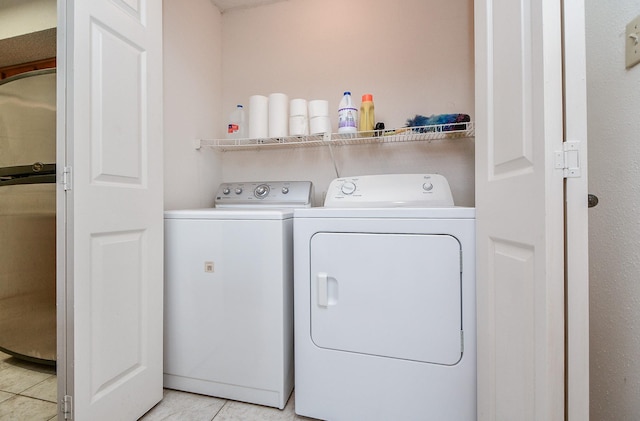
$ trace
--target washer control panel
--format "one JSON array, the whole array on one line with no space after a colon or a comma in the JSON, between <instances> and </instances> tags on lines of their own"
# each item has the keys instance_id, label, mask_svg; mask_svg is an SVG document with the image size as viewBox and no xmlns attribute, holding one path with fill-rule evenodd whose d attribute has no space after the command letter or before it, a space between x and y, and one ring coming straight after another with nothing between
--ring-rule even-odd
<instances>
[{"instance_id":1,"label":"washer control panel","mask_svg":"<svg viewBox=\"0 0 640 421\"><path fill-rule=\"evenodd\" d=\"M222 183L217 190L214 207L252 207L256 206L265 207L278 207L282 208L299 207L311 207L313 188L311 181L271 181L267 182L234 182Z\"/></svg>"},{"instance_id":2,"label":"washer control panel","mask_svg":"<svg viewBox=\"0 0 640 421\"><path fill-rule=\"evenodd\" d=\"M330 183L324 203L324 207L445 207L454 206L453 200L449 184L444 176L437 174L387 174L337 178Z\"/></svg>"}]
</instances>

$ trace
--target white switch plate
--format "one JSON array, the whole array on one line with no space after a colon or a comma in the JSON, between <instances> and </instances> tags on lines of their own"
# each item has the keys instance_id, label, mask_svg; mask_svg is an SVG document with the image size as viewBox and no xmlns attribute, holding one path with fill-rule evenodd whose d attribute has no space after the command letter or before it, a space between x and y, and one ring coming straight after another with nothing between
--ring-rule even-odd
<instances>
[{"instance_id":1,"label":"white switch plate","mask_svg":"<svg viewBox=\"0 0 640 421\"><path fill-rule=\"evenodd\" d=\"M627 69L634 66L640 62L640 15L627 24L625 36L626 64Z\"/></svg>"}]
</instances>

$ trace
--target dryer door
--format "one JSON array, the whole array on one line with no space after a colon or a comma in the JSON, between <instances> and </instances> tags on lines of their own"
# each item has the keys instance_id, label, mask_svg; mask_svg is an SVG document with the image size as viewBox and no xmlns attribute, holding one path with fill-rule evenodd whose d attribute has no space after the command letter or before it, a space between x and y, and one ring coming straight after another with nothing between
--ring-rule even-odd
<instances>
[{"instance_id":1,"label":"dryer door","mask_svg":"<svg viewBox=\"0 0 640 421\"><path fill-rule=\"evenodd\" d=\"M463 348L461 304L461 248L457 238L448 235L395 234L379 233L317 233L311 239L310 249L311 253L311 336L314 343L321 348L446 365L455 365L461 358Z\"/></svg>"}]
</instances>

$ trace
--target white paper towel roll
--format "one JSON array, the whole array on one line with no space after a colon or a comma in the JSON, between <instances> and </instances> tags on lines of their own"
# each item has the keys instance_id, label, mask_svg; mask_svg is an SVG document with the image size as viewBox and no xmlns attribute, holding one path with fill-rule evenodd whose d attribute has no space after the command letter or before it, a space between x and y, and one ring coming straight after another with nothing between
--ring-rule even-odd
<instances>
[{"instance_id":1,"label":"white paper towel roll","mask_svg":"<svg viewBox=\"0 0 640 421\"><path fill-rule=\"evenodd\" d=\"M269 95L268 106L268 122L268 129L269 137L286 137L288 134L289 110L288 109L289 105L288 96L283 93L273 93Z\"/></svg>"},{"instance_id":2,"label":"white paper towel roll","mask_svg":"<svg viewBox=\"0 0 640 421\"><path fill-rule=\"evenodd\" d=\"M289 106L289 136L304 136L309 134L307 103L306 99L301 99L291 99Z\"/></svg>"},{"instance_id":3,"label":"white paper towel roll","mask_svg":"<svg viewBox=\"0 0 640 421\"><path fill-rule=\"evenodd\" d=\"M309 114L308 115L310 119L315 117L324 116L329 116L329 108L328 101L324 100L311 100L308 104L308 110Z\"/></svg>"},{"instance_id":4,"label":"white paper towel roll","mask_svg":"<svg viewBox=\"0 0 640 421\"><path fill-rule=\"evenodd\" d=\"M309 135L309 130L308 119L306 115L293 115L289 117L289 136L302 136Z\"/></svg>"},{"instance_id":5,"label":"white paper towel roll","mask_svg":"<svg viewBox=\"0 0 640 421\"><path fill-rule=\"evenodd\" d=\"M249 138L266 138L269 136L268 129L268 97L261 95L252 95L249 100Z\"/></svg>"},{"instance_id":6,"label":"white paper towel roll","mask_svg":"<svg viewBox=\"0 0 640 421\"><path fill-rule=\"evenodd\" d=\"M290 116L306 116L308 115L307 108L307 103L306 99L302 99L296 98L298 99L292 99L290 102L289 113L290 111Z\"/></svg>"},{"instance_id":7,"label":"white paper towel roll","mask_svg":"<svg viewBox=\"0 0 640 421\"><path fill-rule=\"evenodd\" d=\"M331 124L330 120L328 116L317 116L310 119L310 132L313 136L313 134L319 134L327 132L331 132Z\"/></svg>"}]
</instances>

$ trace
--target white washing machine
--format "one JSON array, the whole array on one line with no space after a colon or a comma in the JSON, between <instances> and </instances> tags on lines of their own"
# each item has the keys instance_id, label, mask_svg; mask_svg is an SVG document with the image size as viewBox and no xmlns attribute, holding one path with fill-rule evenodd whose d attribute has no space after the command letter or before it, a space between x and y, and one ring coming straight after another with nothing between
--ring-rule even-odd
<instances>
[{"instance_id":1,"label":"white washing machine","mask_svg":"<svg viewBox=\"0 0 640 421\"><path fill-rule=\"evenodd\" d=\"M444 420L469 421L476 419L475 240L475 208L454 207L448 182L441 175L386 175L339 178L330 183L324 207L294 210L294 289L296 414L332 421Z\"/></svg>"},{"instance_id":2,"label":"white washing machine","mask_svg":"<svg viewBox=\"0 0 640 421\"><path fill-rule=\"evenodd\" d=\"M286 182L223 183L217 191L215 209L165 211L165 316L164 339L164 387L275 407L283 409L293 389L293 208L311 206L312 186L309 181Z\"/></svg>"}]
</instances>

